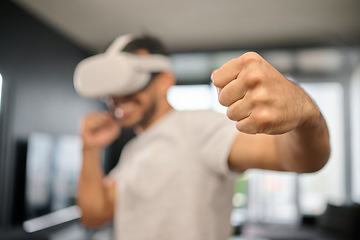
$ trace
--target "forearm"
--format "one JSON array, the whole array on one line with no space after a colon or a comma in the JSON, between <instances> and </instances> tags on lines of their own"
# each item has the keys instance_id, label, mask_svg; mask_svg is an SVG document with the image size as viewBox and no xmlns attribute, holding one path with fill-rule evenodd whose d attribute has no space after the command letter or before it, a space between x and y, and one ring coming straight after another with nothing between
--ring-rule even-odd
<instances>
[{"instance_id":1,"label":"forearm","mask_svg":"<svg viewBox=\"0 0 360 240\"><path fill-rule=\"evenodd\" d=\"M94 148L89 148L83 147L83 163L78 186L78 199L77 197L78 204L82 212L82 219L85 224L92 226L96 225L100 225L106 222L111 215L111 208L109 205L109 200L107 197L106 189L104 183L104 173L101 164L101 149L93 147Z\"/></svg>"},{"instance_id":2,"label":"forearm","mask_svg":"<svg viewBox=\"0 0 360 240\"><path fill-rule=\"evenodd\" d=\"M327 163L330 153L329 134L325 120L319 112L318 120L313 123L299 127L283 135L276 136L276 138L278 157L281 165L285 171L292 171L301 173L318 171Z\"/></svg>"}]
</instances>

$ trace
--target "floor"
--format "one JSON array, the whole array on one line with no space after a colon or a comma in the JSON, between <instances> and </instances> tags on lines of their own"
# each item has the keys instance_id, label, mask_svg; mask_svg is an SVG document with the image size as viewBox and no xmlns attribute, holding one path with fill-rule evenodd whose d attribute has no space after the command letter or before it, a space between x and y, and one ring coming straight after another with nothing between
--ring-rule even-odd
<instances>
[{"instance_id":1,"label":"floor","mask_svg":"<svg viewBox=\"0 0 360 240\"><path fill-rule=\"evenodd\" d=\"M241 229L241 235L229 238L229 240L345 240L344 238L340 238L330 234L316 230L312 228L306 227L289 226L269 224L246 224ZM18 233L6 236L6 237L0 233L0 239L3 240L112 240L114 239L112 227L109 226L96 231L85 229L78 221L58 229L47 233L27 235L22 235Z\"/></svg>"}]
</instances>

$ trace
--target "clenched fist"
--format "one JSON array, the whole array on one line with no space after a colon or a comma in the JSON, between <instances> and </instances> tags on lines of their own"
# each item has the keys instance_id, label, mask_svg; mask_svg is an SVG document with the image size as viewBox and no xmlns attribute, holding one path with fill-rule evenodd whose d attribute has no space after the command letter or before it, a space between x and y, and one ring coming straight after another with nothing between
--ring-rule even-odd
<instances>
[{"instance_id":1,"label":"clenched fist","mask_svg":"<svg viewBox=\"0 0 360 240\"><path fill-rule=\"evenodd\" d=\"M109 112L93 112L83 117L80 128L80 132L83 142L84 147L97 147L102 148L108 145L114 141L120 133L121 128L117 122L113 118Z\"/></svg>"},{"instance_id":2,"label":"clenched fist","mask_svg":"<svg viewBox=\"0 0 360 240\"><path fill-rule=\"evenodd\" d=\"M316 105L303 89L287 79L271 65L259 55L253 52L248 52L241 56L226 63L221 67L213 72L212 76L212 80L219 92L218 97L221 104L228 107L227 112L227 116L232 120L237 121L236 127L239 131L254 134L258 133L275 134L280 134L285 133L299 127L314 124L319 120L320 112Z\"/></svg>"}]
</instances>

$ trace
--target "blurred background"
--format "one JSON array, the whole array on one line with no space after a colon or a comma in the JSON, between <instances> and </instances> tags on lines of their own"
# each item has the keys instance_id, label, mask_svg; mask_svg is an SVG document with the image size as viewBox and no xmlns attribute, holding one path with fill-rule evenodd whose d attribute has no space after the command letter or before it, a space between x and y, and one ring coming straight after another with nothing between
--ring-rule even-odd
<instances>
[{"instance_id":1,"label":"blurred background","mask_svg":"<svg viewBox=\"0 0 360 240\"><path fill-rule=\"evenodd\" d=\"M173 53L172 62L178 81L168 94L169 101L176 109L213 109L222 113L227 110L218 104L216 92L211 84L210 78L211 72L229 60L249 51L256 51L286 76L300 85L310 94L320 107L329 125L332 149L331 160L321 171L313 174L299 174L254 170L246 171L239 178L233 200L234 209L231 222L234 228L234 239L360 239L360 173L360 2L355 0L279 1L255 0L231 0L227 1L199 0L170 1L160 0L147 1L73 0L58 1L52 0L25 0L7 1L0 1L0 239L49 239L53 240L72 239L113 239L111 224L100 229L86 229L79 224L78 219L81 214L75 206L75 191L81 160L80 151L81 143L77 134L80 117L90 111L105 108L101 102L80 98L73 88L73 74L76 64L85 57L104 51L117 36L129 33L150 33L162 39ZM117 141L104 152L104 169L107 173L116 164L123 145L135 135L127 130Z\"/></svg>"}]
</instances>

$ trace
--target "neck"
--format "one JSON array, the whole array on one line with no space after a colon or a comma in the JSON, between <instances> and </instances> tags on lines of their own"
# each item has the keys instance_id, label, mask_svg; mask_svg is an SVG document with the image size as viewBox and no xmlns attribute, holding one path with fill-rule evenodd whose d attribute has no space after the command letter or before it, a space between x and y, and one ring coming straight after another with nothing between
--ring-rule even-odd
<instances>
[{"instance_id":1,"label":"neck","mask_svg":"<svg viewBox=\"0 0 360 240\"><path fill-rule=\"evenodd\" d=\"M158 108L157 110L150 119L146 123L139 125L134 128L134 130L136 134L140 134L141 133L147 129L163 117L169 112L173 110L173 108L167 101L163 106Z\"/></svg>"}]
</instances>

